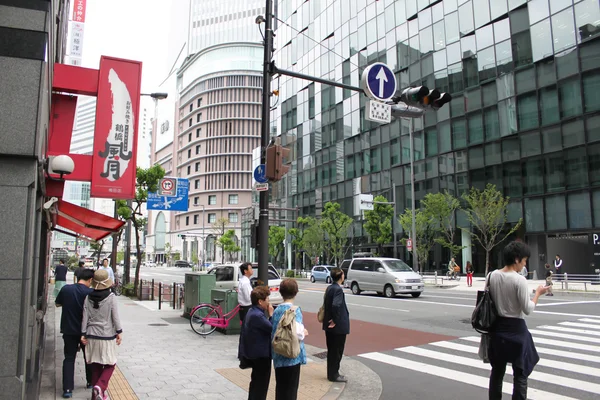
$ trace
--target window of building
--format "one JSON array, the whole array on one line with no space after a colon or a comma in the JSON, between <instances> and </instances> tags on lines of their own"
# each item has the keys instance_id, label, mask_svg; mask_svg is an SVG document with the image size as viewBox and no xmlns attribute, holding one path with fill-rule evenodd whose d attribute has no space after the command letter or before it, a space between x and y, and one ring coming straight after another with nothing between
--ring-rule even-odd
<instances>
[{"instance_id":1,"label":"window of building","mask_svg":"<svg viewBox=\"0 0 600 400\"><path fill-rule=\"evenodd\" d=\"M191 149L188 149L187 155L189 160L190 157L191 159Z\"/></svg>"},{"instance_id":2,"label":"window of building","mask_svg":"<svg viewBox=\"0 0 600 400\"><path fill-rule=\"evenodd\" d=\"M595 185L600 184L600 144L596 144L588 146L588 157L590 182L591 185ZM598 220L599 225L600 224L600 220Z\"/></svg>"},{"instance_id":3,"label":"window of building","mask_svg":"<svg viewBox=\"0 0 600 400\"><path fill-rule=\"evenodd\" d=\"M463 148L467 146L467 139L466 124L464 119L459 119L461 120L456 120L452 122L452 136L453 148L456 149Z\"/></svg>"},{"instance_id":4,"label":"window of building","mask_svg":"<svg viewBox=\"0 0 600 400\"><path fill-rule=\"evenodd\" d=\"M197 103L197 107L201 107L202 103L202 98L198 98Z\"/></svg>"},{"instance_id":5,"label":"window of building","mask_svg":"<svg viewBox=\"0 0 600 400\"><path fill-rule=\"evenodd\" d=\"M482 114L478 113L476 114L472 114L468 116L469 140L469 144L478 144L483 142L484 138L483 119Z\"/></svg>"},{"instance_id":6,"label":"window of building","mask_svg":"<svg viewBox=\"0 0 600 400\"><path fill-rule=\"evenodd\" d=\"M538 87L542 87L555 84L557 80L555 67L555 63L553 59L547 61L541 62L536 64L536 71Z\"/></svg>"},{"instance_id":7,"label":"window of building","mask_svg":"<svg viewBox=\"0 0 600 400\"><path fill-rule=\"evenodd\" d=\"M197 197L194 197L194 205L198 205L199 203L199 197L195 196Z\"/></svg>"},{"instance_id":8,"label":"window of building","mask_svg":"<svg viewBox=\"0 0 600 400\"><path fill-rule=\"evenodd\" d=\"M573 229L586 228L591 227L591 214L589 194L585 191L584 193L568 194L568 212L569 228Z\"/></svg>"},{"instance_id":9,"label":"window of building","mask_svg":"<svg viewBox=\"0 0 600 400\"><path fill-rule=\"evenodd\" d=\"M585 147L581 147L569 150L564 152L564 156L566 172L566 177L567 189L574 189L586 187L588 183L586 151Z\"/></svg>"},{"instance_id":10,"label":"window of building","mask_svg":"<svg viewBox=\"0 0 600 400\"><path fill-rule=\"evenodd\" d=\"M193 119L191 117L189 120L189 127L191 127L193 123Z\"/></svg>"},{"instance_id":11,"label":"window of building","mask_svg":"<svg viewBox=\"0 0 600 400\"><path fill-rule=\"evenodd\" d=\"M547 192L552 192L561 191L565 189L565 170L563 161L563 157L562 153L555 153L550 155L547 155L545 159L546 163L546 186Z\"/></svg>"},{"instance_id":12,"label":"window of building","mask_svg":"<svg viewBox=\"0 0 600 400\"><path fill-rule=\"evenodd\" d=\"M555 196L546 197L545 201L546 209L545 213L547 230L558 230L567 228L567 221L565 199L565 195L557 195Z\"/></svg>"},{"instance_id":13,"label":"window of building","mask_svg":"<svg viewBox=\"0 0 600 400\"><path fill-rule=\"evenodd\" d=\"M200 138L200 134L201 130L199 127L196 131L196 138Z\"/></svg>"},{"instance_id":14,"label":"window of building","mask_svg":"<svg viewBox=\"0 0 600 400\"><path fill-rule=\"evenodd\" d=\"M539 158L530 159L525 162L523 170L524 195L529 195L542 194L544 190L543 182L544 176L544 165L543 160Z\"/></svg>"},{"instance_id":15,"label":"window of building","mask_svg":"<svg viewBox=\"0 0 600 400\"><path fill-rule=\"evenodd\" d=\"M512 98L499 102L498 107L498 112L500 124L500 136L506 136L514 134L517 132L517 117L515 100L516 99Z\"/></svg>"},{"instance_id":16,"label":"window of building","mask_svg":"<svg viewBox=\"0 0 600 400\"><path fill-rule=\"evenodd\" d=\"M525 93L532 90L535 90L536 86L535 71L536 70L532 67L526 69L516 73L515 79L516 87L516 92L519 94Z\"/></svg>"},{"instance_id":17,"label":"window of building","mask_svg":"<svg viewBox=\"0 0 600 400\"><path fill-rule=\"evenodd\" d=\"M216 223L216 214L214 213L209 213L208 216L208 223Z\"/></svg>"},{"instance_id":18,"label":"window of building","mask_svg":"<svg viewBox=\"0 0 600 400\"><path fill-rule=\"evenodd\" d=\"M485 161L487 166L491 165L500 164L501 162L501 142L495 142L486 145L484 149Z\"/></svg>"},{"instance_id":19,"label":"window of building","mask_svg":"<svg viewBox=\"0 0 600 400\"><path fill-rule=\"evenodd\" d=\"M199 155L200 153L201 145L197 145L195 149L196 155Z\"/></svg>"},{"instance_id":20,"label":"window of building","mask_svg":"<svg viewBox=\"0 0 600 400\"><path fill-rule=\"evenodd\" d=\"M485 133L486 141L494 140L500 137L500 133L498 117L498 111L496 107L485 110L484 115Z\"/></svg>"},{"instance_id":21,"label":"window of building","mask_svg":"<svg viewBox=\"0 0 600 400\"><path fill-rule=\"evenodd\" d=\"M600 140L600 114L592 117L587 117L585 126L586 124L587 139L588 143L594 142Z\"/></svg>"},{"instance_id":22,"label":"window of building","mask_svg":"<svg viewBox=\"0 0 600 400\"><path fill-rule=\"evenodd\" d=\"M197 122L201 122L202 113L198 113L197 116Z\"/></svg>"},{"instance_id":23,"label":"window of building","mask_svg":"<svg viewBox=\"0 0 600 400\"><path fill-rule=\"evenodd\" d=\"M539 131L520 135L521 149L521 156L526 157L533 156L541 154L541 144Z\"/></svg>"},{"instance_id":24,"label":"window of building","mask_svg":"<svg viewBox=\"0 0 600 400\"><path fill-rule=\"evenodd\" d=\"M195 172L199 172L200 167L200 163L198 161L195 165Z\"/></svg>"},{"instance_id":25,"label":"window of building","mask_svg":"<svg viewBox=\"0 0 600 400\"><path fill-rule=\"evenodd\" d=\"M199 217L200 216L196 214L195 216L194 214L194 224L198 224Z\"/></svg>"},{"instance_id":26,"label":"window of building","mask_svg":"<svg viewBox=\"0 0 600 400\"><path fill-rule=\"evenodd\" d=\"M600 110L600 73L597 72L584 75L583 79L584 95L585 112L589 112L596 111Z\"/></svg>"},{"instance_id":27,"label":"window of building","mask_svg":"<svg viewBox=\"0 0 600 400\"><path fill-rule=\"evenodd\" d=\"M524 200L525 213L526 232L541 232L545 230L544 223L544 217L543 200L539 198L537 199L530 199L528 198Z\"/></svg>"},{"instance_id":28,"label":"window of building","mask_svg":"<svg viewBox=\"0 0 600 400\"><path fill-rule=\"evenodd\" d=\"M598 28L598 21L600 21L600 8L596 0L585 0L575 5L575 18L576 26L579 30L579 34L577 37L578 42L579 42L593 36L600 34L600 30Z\"/></svg>"},{"instance_id":29,"label":"window of building","mask_svg":"<svg viewBox=\"0 0 600 400\"><path fill-rule=\"evenodd\" d=\"M567 118L573 116L580 115L582 112L580 81L575 79L574 79L564 82L559 85L560 106L561 112L561 118Z\"/></svg>"},{"instance_id":30,"label":"window of building","mask_svg":"<svg viewBox=\"0 0 600 400\"><path fill-rule=\"evenodd\" d=\"M189 107L189 111L192 112L193 110L193 103L190 103Z\"/></svg>"},{"instance_id":31,"label":"window of building","mask_svg":"<svg viewBox=\"0 0 600 400\"><path fill-rule=\"evenodd\" d=\"M391 150L391 163L392 165L396 165L400 164L401 160L400 153L400 143L398 139L394 139L390 142Z\"/></svg>"},{"instance_id":32,"label":"window of building","mask_svg":"<svg viewBox=\"0 0 600 400\"><path fill-rule=\"evenodd\" d=\"M594 227L600 227L600 190L595 190L592 195L593 214L594 216Z\"/></svg>"},{"instance_id":33,"label":"window of building","mask_svg":"<svg viewBox=\"0 0 600 400\"><path fill-rule=\"evenodd\" d=\"M546 153L553 152L558 150L562 150L562 143L561 130L560 126L556 126L558 127L549 128L542 130L542 136L543 152Z\"/></svg>"},{"instance_id":34,"label":"window of building","mask_svg":"<svg viewBox=\"0 0 600 400\"><path fill-rule=\"evenodd\" d=\"M237 205L239 200L239 196L236 194L231 194L229 195L228 204L234 205Z\"/></svg>"},{"instance_id":35,"label":"window of building","mask_svg":"<svg viewBox=\"0 0 600 400\"><path fill-rule=\"evenodd\" d=\"M532 45L532 49L533 61L536 62L552 55L553 53L553 44L552 39L550 19L546 19L530 27L531 33L531 37L535 39L531 40ZM528 9L532 10L532 7L528 5Z\"/></svg>"},{"instance_id":36,"label":"window of building","mask_svg":"<svg viewBox=\"0 0 600 400\"><path fill-rule=\"evenodd\" d=\"M426 146L426 155L427 157L437 155L438 153L438 138L437 131L434 129L429 129L425 132ZM387 146L383 148L385 150Z\"/></svg>"},{"instance_id":37,"label":"window of building","mask_svg":"<svg viewBox=\"0 0 600 400\"><path fill-rule=\"evenodd\" d=\"M497 93L497 87L495 81L482 86L483 106L486 107L496 105L498 100Z\"/></svg>"},{"instance_id":38,"label":"window of building","mask_svg":"<svg viewBox=\"0 0 600 400\"><path fill-rule=\"evenodd\" d=\"M195 189L199 189L199 180L195 180Z\"/></svg>"},{"instance_id":39,"label":"window of building","mask_svg":"<svg viewBox=\"0 0 600 400\"><path fill-rule=\"evenodd\" d=\"M529 94L518 97L518 114L519 130L526 130L538 127L539 122L538 119L538 111L537 96L534 92Z\"/></svg>"},{"instance_id":40,"label":"window of building","mask_svg":"<svg viewBox=\"0 0 600 400\"><path fill-rule=\"evenodd\" d=\"M217 196L215 195L209 195L208 198L208 204L211 205L216 205L217 203Z\"/></svg>"},{"instance_id":41,"label":"window of building","mask_svg":"<svg viewBox=\"0 0 600 400\"><path fill-rule=\"evenodd\" d=\"M540 104L542 123L544 125L546 125L558 122L560 119L559 107L558 94L556 87L551 87L540 90Z\"/></svg>"},{"instance_id":42,"label":"window of building","mask_svg":"<svg viewBox=\"0 0 600 400\"><path fill-rule=\"evenodd\" d=\"M473 147L469 149L468 158L469 156L469 168L472 169L483 168L484 166L484 151L483 147L479 146L480 147Z\"/></svg>"},{"instance_id":43,"label":"window of building","mask_svg":"<svg viewBox=\"0 0 600 400\"><path fill-rule=\"evenodd\" d=\"M510 161L514 161L519 160L520 156L519 145L519 139L515 137L514 138L506 139L502 141L502 162Z\"/></svg>"},{"instance_id":44,"label":"window of building","mask_svg":"<svg viewBox=\"0 0 600 400\"><path fill-rule=\"evenodd\" d=\"M188 136L188 142L191 142L192 138L192 133L189 133Z\"/></svg>"},{"instance_id":45,"label":"window of building","mask_svg":"<svg viewBox=\"0 0 600 400\"><path fill-rule=\"evenodd\" d=\"M530 0L527 9L529 13L529 21L531 25L549 16L550 14L549 5L548 0Z\"/></svg>"},{"instance_id":46,"label":"window of building","mask_svg":"<svg viewBox=\"0 0 600 400\"><path fill-rule=\"evenodd\" d=\"M185 221L186 226L190 225L189 224L189 216L186 216Z\"/></svg>"},{"instance_id":47,"label":"window of building","mask_svg":"<svg viewBox=\"0 0 600 400\"><path fill-rule=\"evenodd\" d=\"M576 32L574 22L573 8L569 6L569 8L559 13L552 16L551 20L554 45L554 52L558 53L571 47L576 44ZM566 3L563 0L562 3Z\"/></svg>"},{"instance_id":48,"label":"window of building","mask_svg":"<svg viewBox=\"0 0 600 400\"><path fill-rule=\"evenodd\" d=\"M187 168L187 175L189 176L191 173L191 165L188 165Z\"/></svg>"},{"instance_id":49,"label":"window of building","mask_svg":"<svg viewBox=\"0 0 600 400\"><path fill-rule=\"evenodd\" d=\"M508 163L503 163L503 171L504 183L505 195L511 197L522 197L522 192L523 186L521 177L522 173L521 170L521 166L519 162L512 162Z\"/></svg>"},{"instance_id":50,"label":"window of building","mask_svg":"<svg viewBox=\"0 0 600 400\"><path fill-rule=\"evenodd\" d=\"M563 148L573 147L579 145L584 144L585 138L584 124L582 118L577 120L573 121L563 124L562 128L563 140Z\"/></svg>"},{"instance_id":51,"label":"window of building","mask_svg":"<svg viewBox=\"0 0 600 400\"><path fill-rule=\"evenodd\" d=\"M237 223L238 221L238 214L236 213L229 213L228 216L229 221L232 223Z\"/></svg>"}]
</instances>

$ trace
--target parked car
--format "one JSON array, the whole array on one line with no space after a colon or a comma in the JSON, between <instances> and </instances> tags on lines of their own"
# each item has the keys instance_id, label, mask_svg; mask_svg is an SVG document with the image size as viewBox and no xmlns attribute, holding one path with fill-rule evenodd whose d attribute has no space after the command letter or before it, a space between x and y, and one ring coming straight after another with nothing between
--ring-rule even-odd
<instances>
[{"instance_id":1,"label":"parked car","mask_svg":"<svg viewBox=\"0 0 600 400\"><path fill-rule=\"evenodd\" d=\"M234 264L224 264L216 267L208 271L207 273L216 275L216 288L229 289L237 289L239 280L241 277L240 267L241 263L236 263ZM270 263L268 273L269 276L268 285L270 292L270 303L276 306L282 303L283 299L279 293L279 289L281 281L281 277L275 268ZM253 274L250 280L253 287L256 286L258 277L258 265L253 263Z\"/></svg>"},{"instance_id":2,"label":"parked car","mask_svg":"<svg viewBox=\"0 0 600 400\"><path fill-rule=\"evenodd\" d=\"M374 291L381 295L390 298L394 297L398 294L410 294L415 298L420 296L424 289L424 284L421 276L415 272L405 263L402 260L390 258L353 258L349 267L347 281L351 289L353 294L358 295L363 291Z\"/></svg>"},{"instance_id":3,"label":"parked car","mask_svg":"<svg viewBox=\"0 0 600 400\"><path fill-rule=\"evenodd\" d=\"M325 281L327 283L331 283L332 281L330 274L331 270L335 266L327 265L317 265L312 268L310 279L311 282L321 281Z\"/></svg>"},{"instance_id":4,"label":"parked car","mask_svg":"<svg viewBox=\"0 0 600 400\"><path fill-rule=\"evenodd\" d=\"M192 264L186 261L182 260L178 260L177 262L176 260L174 266L180 268L191 268L192 266Z\"/></svg>"},{"instance_id":5,"label":"parked car","mask_svg":"<svg viewBox=\"0 0 600 400\"><path fill-rule=\"evenodd\" d=\"M344 287L345 287L349 288L348 281L348 272L350 264L352 260L350 259L346 259L348 260L343 260L342 264L341 262L340 268L344 273L345 279L344 283Z\"/></svg>"}]
</instances>

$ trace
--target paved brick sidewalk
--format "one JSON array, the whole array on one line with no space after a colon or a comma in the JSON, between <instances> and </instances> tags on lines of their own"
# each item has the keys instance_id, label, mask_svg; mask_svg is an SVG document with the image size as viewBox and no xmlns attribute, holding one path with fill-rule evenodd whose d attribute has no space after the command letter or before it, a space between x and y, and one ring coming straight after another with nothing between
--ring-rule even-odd
<instances>
[{"instance_id":1,"label":"paved brick sidewalk","mask_svg":"<svg viewBox=\"0 0 600 400\"><path fill-rule=\"evenodd\" d=\"M119 297L119 309L124 331L123 342L118 351L118 368L112 378L109 393L112 400L139 399L227 399L231 400L246 399L250 371L239 371L237 357L238 336L215 333L205 338L194 333L189 326L189 321L181 317L181 310L175 311L168 310L154 311L125 297ZM46 335L46 349L41 400L54 400L62 397L62 339L59 333L60 310L50 306L46 316L49 328ZM337 399L344 388L338 384L332 384L325 379L325 362L315 357L310 357L309 364L303 368L300 389L301 399ZM73 399L89 399L90 391L85 389L83 361L79 353L76 365L76 386ZM316 353L318 349L311 349L310 354ZM276 382L272 375L272 385Z\"/></svg>"}]
</instances>

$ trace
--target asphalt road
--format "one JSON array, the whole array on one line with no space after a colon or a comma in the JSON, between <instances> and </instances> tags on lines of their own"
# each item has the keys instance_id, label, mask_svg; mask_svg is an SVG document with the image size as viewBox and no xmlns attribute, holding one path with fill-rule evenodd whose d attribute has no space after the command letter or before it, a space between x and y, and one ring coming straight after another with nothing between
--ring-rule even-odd
<instances>
[{"instance_id":1,"label":"asphalt road","mask_svg":"<svg viewBox=\"0 0 600 400\"><path fill-rule=\"evenodd\" d=\"M470 326L470 317L476 300L476 291L426 288L425 292L417 299L407 296L390 299L367 293L357 296L346 290L346 298L351 317L351 333L348 338L345 354L357 358L380 376L384 388L380 400L405 399L444 399L479 400L487 397L489 366L477 358L479 337ZM599 399L600 392L600 299L557 295L553 297L542 297L535 311L526 320L535 340L541 359L529 380L529 398L546 400L561 399ZM294 303L302 307L306 326L309 331L306 343L325 349L324 335L315 315L321 304L326 284L300 281L300 291ZM189 269L179 268L144 268L140 271L142 278L165 282L182 282ZM512 388L512 379L509 366L504 385L505 399L509 399Z\"/></svg>"},{"instance_id":2,"label":"asphalt road","mask_svg":"<svg viewBox=\"0 0 600 400\"><path fill-rule=\"evenodd\" d=\"M479 400L487 397L489 366L477 358L479 336L471 328L470 319L476 296L475 292L427 288L418 300L408 296L389 299L367 294L356 296L347 291L346 299L351 316L351 333L348 337L346 355L356 356L380 376L383 385L382 400L402 398L411 399L459 399ZM542 359L530 377L528 397L532 399L597 399L600 393L600 299L556 295L552 297L542 297L535 312L526 319ZM319 347L324 341L314 315L321 303L325 284L302 283L296 302L307 314L305 320L311 333L306 342ZM510 399L512 377L507 373L504 386L505 398Z\"/></svg>"}]
</instances>

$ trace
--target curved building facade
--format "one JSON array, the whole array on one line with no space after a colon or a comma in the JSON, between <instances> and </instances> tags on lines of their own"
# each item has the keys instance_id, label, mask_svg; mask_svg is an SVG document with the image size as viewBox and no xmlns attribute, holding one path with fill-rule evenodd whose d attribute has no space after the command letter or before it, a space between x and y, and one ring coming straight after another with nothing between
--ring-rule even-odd
<instances>
[{"instance_id":1,"label":"curved building facade","mask_svg":"<svg viewBox=\"0 0 600 400\"><path fill-rule=\"evenodd\" d=\"M208 48L188 58L178 72L177 83L179 95L177 107L177 125L174 144L174 172L176 176L188 178L190 182L189 211L176 214L174 230L187 236L183 246L183 258L193 260L194 254L205 261L238 260L239 252L222 254L215 241L226 231L232 229L236 235L234 240L238 242L241 235L241 211L251 205L252 185L252 149L260 145L260 113L262 78L262 46L250 43L232 43Z\"/></svg>"}]
</instances>

